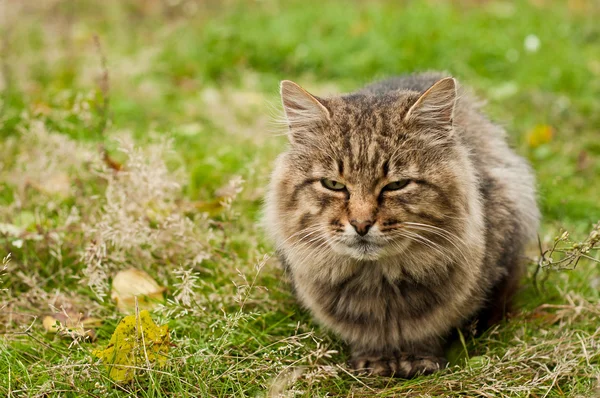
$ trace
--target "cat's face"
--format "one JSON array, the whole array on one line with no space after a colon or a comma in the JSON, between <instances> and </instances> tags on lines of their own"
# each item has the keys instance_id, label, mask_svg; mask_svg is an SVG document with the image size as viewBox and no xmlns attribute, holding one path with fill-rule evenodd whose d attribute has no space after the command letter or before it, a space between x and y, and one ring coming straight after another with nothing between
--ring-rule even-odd
<instances>
[{"instance_id":1,"label":"cat's face","mask_svg":"<svg viewBox=\"0 0 600 398\"><path fill-rule=\"evenodd\" d=\"M361 260L373 260L401 253L414 245L442 251L452 238L466 207L460 174L461 166L452 131L452 115L455 98L454 80L448 79L437 84L421 97L416 93L404 92L381 97L356 95L325 100L315 98L290 82L283 82L282 94L290 126L291 149L280 159L280 171L275 173L279 217L283 217L281 229L285 239L296 244Z\"/></svg>"}]
</instances>

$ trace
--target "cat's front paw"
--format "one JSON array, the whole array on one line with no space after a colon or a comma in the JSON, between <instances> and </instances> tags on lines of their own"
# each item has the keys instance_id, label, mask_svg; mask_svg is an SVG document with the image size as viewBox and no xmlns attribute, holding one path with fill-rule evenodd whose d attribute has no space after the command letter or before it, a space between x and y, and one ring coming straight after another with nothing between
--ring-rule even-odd
<instances>
[{"instance_id":1,"label":"cat's front paw","mask_svg":"<svg viewBox=\"0 0 600 398\"><path fill-rule=\"evenodd\" d=\"M393 356L360 356L350 360L350 366L358 373L387 377L412 378L419 375L426 375L431 374L445 367L447 363L446 359L442 357L401 353Z\"/></svg>"}]
</instances>

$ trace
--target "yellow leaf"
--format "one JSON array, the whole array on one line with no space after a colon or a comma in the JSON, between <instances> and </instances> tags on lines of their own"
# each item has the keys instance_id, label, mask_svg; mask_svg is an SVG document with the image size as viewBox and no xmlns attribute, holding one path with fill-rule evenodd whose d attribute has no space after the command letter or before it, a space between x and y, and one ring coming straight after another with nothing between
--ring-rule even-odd
<instances>
[{"instance_id":1,"label":"yellow leaf","mask_svg":"<svg viewBox=\"0 0 600 398\"><path fill-rule=\"evenodd\" d=\"M57 333L63 337L79 338L95 340L96 336L94 329L102 324L102 320L95 318L85 318L73 312L68 312L44 316L42 324L47 333Z\"/></svg>"},{"instance_id":2,"label":"yellow leaf","mask_svg":"<svg viewBox=\"0 0 600 398\"><path fill-rule=\"evenodd\" d=\"M135 301L137 296L138 305L139 309L151 309L164 300L163 293L166 289L160 286L151 276L144 271L133 268L118 272L113 279L112 285L111 298L116 301L117 307L122 313L133 313L135 310Z\"/></svg>"},{"instance_id":3,"label":"yellow leaf","mask_svg":"<svg viewBox=\"0 0 600 398\"><path fill-rule=\"evenodd\" d=\"M207 213L211 216L215 216L222 212L224 208L221 199L218 199L210 201L199 201L192 203L192 207L197 211L203 213Z\"/></svg>"},{"instance_id":4,"label":"yellow leaf","mask_svg":"<svg viewBox=\"0 0 600 398\"><path fill-rule=\"evenodd\" d=\"M139 313L139 318L134 315L125 316L117 326L106 348L94 350L93 354L105 364L111 378L118 382L132 381L136 373L152 366L165 366L170 345L170 339L168 325L157 326L146 309Z\"/></svg>"},{"instance_id":5,"label":"yellow leaf","mask_svg":"<svg viewBox=\"0 0 600 398\"><path fill-rule=\"evenodd\" d=\"M551 141L553 137L553 130L551 126L547 125L538 125L533 128L527 135L527 141L530 148L535 148L543 144L547 143Z\"/></svg>"},{"instance_id":6,"label":"yellow leaf","mask_svg":"<svg viewBox=\"0 0 600 398\"><path fill-rule=\"evenodd\" d=\"M45 316L43 319L43 326L46 331L51 333L55 333L59 330L58 329L56 325L57 319L51 316Z\"/></svg>"}]
</instances>

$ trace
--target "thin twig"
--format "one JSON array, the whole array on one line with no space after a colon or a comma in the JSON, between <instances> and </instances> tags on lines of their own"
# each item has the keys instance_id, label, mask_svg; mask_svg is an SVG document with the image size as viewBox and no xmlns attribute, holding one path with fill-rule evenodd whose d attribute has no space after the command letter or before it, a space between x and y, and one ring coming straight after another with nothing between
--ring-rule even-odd
<instances>
[{"instance_id":1,"label":"thin twig","mask_svg":"<svg viewBox=\"0 0 600 398\"><path fill-rule=\"evenodd\" d=\"M538 260L536 268L532 277L532 281L536 292L538 295L540 292L537 279L540 270L541 270L542 266L541 264L544 258L544 252L543 250L540 235L539 237L539 233L537 236L539 252L540 252L540 257Z\"/></svg>"}]
</instances>

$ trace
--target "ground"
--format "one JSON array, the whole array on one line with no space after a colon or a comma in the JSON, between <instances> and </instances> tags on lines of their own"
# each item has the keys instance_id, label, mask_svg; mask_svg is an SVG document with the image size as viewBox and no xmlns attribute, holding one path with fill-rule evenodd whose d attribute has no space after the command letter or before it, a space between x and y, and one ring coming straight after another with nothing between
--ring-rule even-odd
<instances>
[{"instance_id":1,"label":"ground","mask_svg":"<svg viewBox=\"0 0 600 398\"><path fill-rule=\"evenodd\" d=\"M600 272L596 248L600 204L600 6L591 0L361 2L133 0L107 2L52 0L35 3L6 0L0 6L0 260L0 324L0 395L15 396L284 396L457 396L587 397L600 395ZM451 367L437 374L408 381L351 375L345 363L349 356L343 343L313 322L308 314L298 307L258 224L261 201L273 159L286 144L285 132L275 121L280 113L277 81L290 78L318 95L349 91L377 78L421 70L446 70L486 100L485 111L507 129L512 146L532 163L537 175L543 222L540 232L541 250L548 250L566 230L555 251L541 256L536 243L529 249L530 267L518 297L518 313L477 340L466 336L449 351ZM167 361L143 361L134 366L133 381L119 383L93 352L106 346L123 315L109 295L115 272L129 268L144 270L165 289L165 302L150 312L157 325L168 325L170 340ZM94 339L85 338L72 329L66 334L46 332L41 319L57 313L94 320Z\"/></svg>"}]
</instances>

